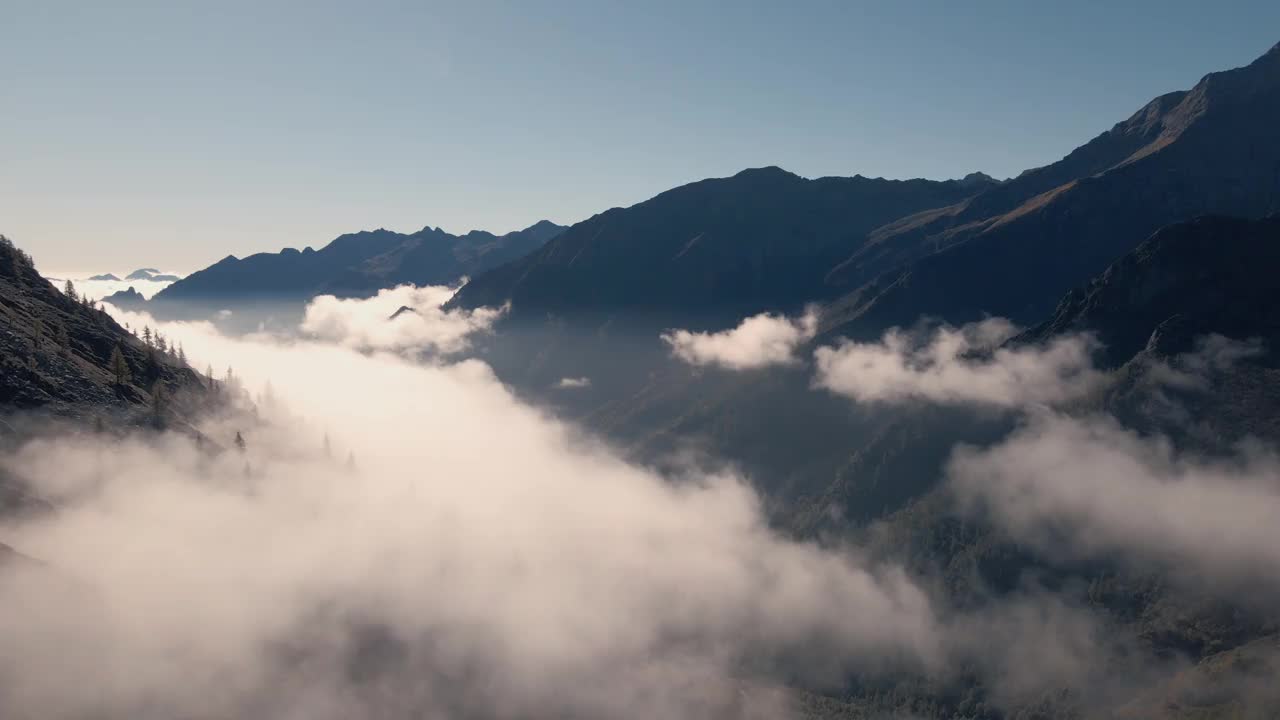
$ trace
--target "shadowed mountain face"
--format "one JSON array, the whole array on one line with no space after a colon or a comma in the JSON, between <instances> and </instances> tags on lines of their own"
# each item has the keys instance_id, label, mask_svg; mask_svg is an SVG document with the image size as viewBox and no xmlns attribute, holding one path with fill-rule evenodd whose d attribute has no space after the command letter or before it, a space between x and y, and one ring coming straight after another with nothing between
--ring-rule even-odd
<instances>
[{"instance_id":1,"label":"shadowed mountain face","mask_svg":"<svg viewBox=\"0 0 1280 720\"><path fill-rule=\"evenodd\" d=\"M1144 349L1170 354L1192 351L1194 338L1213 332L1232 337L1256 337L1273 344L1280 339L1280 287L1275 273L1280 266L1280 214L1256 221L1222 217L1205 217L1164 228L1115 263L1086 286L1072 291L1060 302L1051 319L1026 332L1019 340L1042 341L1056 335L1084 330L1095 333L1103 345L1108 365L1119 366Z\"/></svg>"},{"instance_id":2,"label":"shadowed mountain face","mask_svg":"<svg viewBox=\"0 0 1280 720\"><path fill-rule=\"evenodd\" d=\"M430 227L409 235L384 230L368 231L340 236L320 250L287 248L278 253L261 253L242 259L231 256L170 286L152 298L158 304L173 302L197 303L255 299L300 300L324 293L359 295L406 283L421 285L446 284L519 257L539 247L564 228L544 220L528 228L501 236L477 230L458 237Z\"/></svg>"},{"instance_id":3,"label":"shadowed mountain face","mask_svg":"<svg viewBox=\"0 0 1280 720\"><path fill-rule=\"evenodd\" d=\"M835 286L857 287L887 262L900 266L881 275L846 298L836 312L854 334L872 334L889 325L910 323L925 314L961 323L989 313L1029 323L1049 312L1058 297L1086 280L1162 226L1208 213L1259 218L1280 209L1280 137L1274 130L1280 123L1280 49L1280 45L1246 67L1208 75L1190 91L1161 96L1121 124L1052 165L1028 172L965 203L903 219L875 231L868 245L836 268L826 281Z\"/></svg>"},{"instance_id":4,"label":"shadowed mountain face","mask_svg":"<svg viewBox=\"0 0 1280 720\"><path fill-rule=\"evenodd\" d=\"M683 443L699 445L742 461L786 494L824 493L831 484L879 482L868 505L864 486L847 505L847 517L865 517L905 501L915 491L897 479L891 455L944 426L956 425L952 412L905 419L851 409L841 400L813 395L808 374L789 370L734 374L694 371L674 361L658 336L663 328L726 329L746 315L767 310L793 312L807 301L824 301L819 343L850 335L863 340L929 316L960 324L990 313L1027 325L1046 320L1064 294L1082 287L1165 225L1187 221L1207 212L1262 218L1280 203L1280 86L1280 48L1246 67L1208 76L1191 91L1166 94L1062 160L1000 183L981 177L949 183L895 183L860 178L805 180L771 167L681 187L629 208L611 210L578 224L530 256L474 278L452 301L464 308L512 301L512 312L484 355L504 380L596 426L640 454L659 454ZM1218 219L1170 229L1171 237L1265 236L1266 226ZM1122 364L1143 348L1155 326L1143 316L1108 348L1110 366ZM1184 300L1214 308L1212 290L1225 268L1193 253L1177 261L1184 270L1199 264L1206 274L1205 290ZM562 378L589 378L591 385L571 394L553 389ZM1234 327L1220 312L1196 330ZM813 431L780 449L774 439L793 436L796 425ZM999 426L972 426L975 438L1005 430ZM1240 285L1270 292L1259 276ZM1178 256L1160 237L1161 257ZM933 461L946 456L947 445L939 444ZM868 437L879 444L854 450Z\"/></svg>"},{"instance_id":5,"label":"shadowed mountain face","mask_svg":"<svg viewBox=\"0 0 1280 720\"><path fill-rule=\"evenodd\" d=\"M832 266L862 244L869 230L904 215L954 203L995 184L990 178L976 174L960 181L894 181L861 177L805 179L775 167L744 171L732 177L706 180L670 190L635 206L610 210L575 225L532 255L476 277L459 294L454 304L467 308L513 301L513 312L534 316L546 311L589 313L635 310L640 312L677 310L703 312L716 307L735 312L797 305L822 294L822 278Z\"/></svg>"},{"instance_id":6,"label":"shadowed mountain face","mask_svg":"<svg viewBox=\"0 0 1280 720\"><path fill-rule=\"evenodd\" d=\"M910 324L925 314L959 323L993 313L1026 323L1043 318L1064 293L1086 281L1160 227L1208 213L1258 218L1280 209L1280 55L1280 53L1280 45L1247 67L1208 75L1192 89L1159 96L1123 122L1054 163L1000 183L981 176L947 182L873 180L859 177L806 180L772 167L680 187L632 207L608 211L576 225L534 254L473 278L453 302L460 307L494 306L511 299L514 318L577 313L591 316L591 323L615 313L703 316L719 306L725 316L770 310L791 311L807 301L833 301L826 324L850 335L875 335L888 326Z\"/></svg>"}]
</instances>

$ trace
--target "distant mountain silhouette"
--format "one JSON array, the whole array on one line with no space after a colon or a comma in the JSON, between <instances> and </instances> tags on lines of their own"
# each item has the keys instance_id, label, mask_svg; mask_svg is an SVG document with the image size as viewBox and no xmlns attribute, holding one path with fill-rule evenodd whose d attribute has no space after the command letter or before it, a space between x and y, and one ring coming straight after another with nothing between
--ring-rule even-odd
<instances>
[{"instance_id":1,"label":"distant mountain silhouette","mask_svg":"<svg viewBox=\"0 0 1280 720\"><path fill-rule=\"evenodd\" d=\"M106 274L100 274L91 276L86 280L93 281L108 281L117 282L121 279L113 274L108 273Z\"/></svg>"},{"instance_id":2,"label":"distant mountain silhouette","mask_svg":"<svg viewBox=\"0 0 1280 720\"><path fill-rule=\"evenodd\" d=\"M260 253L242 259L230 256L165 288L153 298L153 302L242 300L258 298L303 299L322 293L363 294L404 283L423 285L450 283L463 276L480 272L536 249L564 228L543 220L533 226L500 236L477 230L458 237L430 226L408 235L382 229L342 235L320 250L286 248L278 253Z\"/></svg>"},{"instance_id":3,"label":"distant mountain silhouette","mask_svg":"<svg viewBox=\"0 0 1280 720\"><path fill-rule=\"evenodd\" d=\"M159 270L152 268L142 268L132 272L126 276L125 280L130 281L174 282L181 279L179 276L171 274L163 274Z\"/></svg>"},{"instance_id":4,"label":"distant mountain silhouette","mask_svg":"<svg viewBox=\"0 0 1280 720\"><path fill-rule=\"evenodd\" d=\"M806 179L776 167L746 170L731 177L704 180L670 190L632 207L607 210L568 229L540 250L520 260L472 278L453 301L460 306L498 305L512 299L514 312L639 310L719 307L741 309L773 307L811 300L829 269L862 244L868 232L899 217L930 208L954 204L996 183L976 173L961 181L889 180L862 177Z\"/></svg>"},{"instance_id":5,"label":"distant mountain silhouette","mask_svg":"<svg viewBox=\"0 0 1280 720\"><path fill-rule=\"evenodd\" d=\"M122 309L131 310L143 308L146 306L146 299L142 294L138 293L134 287L130 286L127 290L119 291L105 297L102 301L110 304Z\"/></svg>"}]
</instances>

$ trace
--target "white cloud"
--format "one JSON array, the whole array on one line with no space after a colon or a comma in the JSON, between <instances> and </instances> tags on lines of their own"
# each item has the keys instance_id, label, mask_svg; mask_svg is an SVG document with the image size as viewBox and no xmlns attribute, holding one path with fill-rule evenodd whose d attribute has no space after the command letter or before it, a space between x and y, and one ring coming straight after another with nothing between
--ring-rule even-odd
<instances>
[{"instance_id":1,"label":"white cloud","mask_svg":"<svg viewBox=\"0 0 1280 720\"><path fill-rule=\"evenodd\" d=\"M471 336L489 330L506 308L444 311L441 306L451 298L458 288L441 286L417 287L407 285L379 291L375 297L364 299L340 299L333 296L316 297L308 304L301 330L321 340L339 343L353 348L370 350L419 350L450 354L468 349Z\"/></svg>"},{"instance_id":2,"label":"white cloud","mask_svg":"<svg viewBox=\"0 0 1280 720\"><path fill-rule=\"evenodd\" d=\"M634 716L637 711L674 718L775 716L785 709L774 703L743 703L744 688L769 688L775 662L792 677L839 678L845 671L893 662L937 668L942 650L931 601L901 570L781 537L769 528L754 492L727 473L701 473L670 480L619 459L612 451L519 401L478 361L421 366L403 357L328 343L220 336L208 323L168 324L129 314L183 344L195 365L233 366L247 388L273 387L272 424L259 425L243 415L206 419L201 429L224 446L241 430L248 452L207 455L181 435L104 445L92 437L50 439L28 446L5 463L58 503L59 512L1 526L5 541L42 563L0 569L0 682L9 711L43 717L106 715L329 717ZM349 449L356 454L358 473L341 463ZM347 315L384 323L382 312ZM322 447L325 432L332 438L334 461Z\"/></svg>"},{"instance_id":3,"label":"white cloud","mask_svg":"<svg viewBox=\"0 0 1280 720\"><path fill-rule=\"evenodd\" d=\"M755 369L773 365L793 364L798 361L794 353L801 344L813 338L817 330L818 318L816 312L810 311L797 320L767 313L745 318L736 328L713 333L674 329L661 334L661 339L670 346L674 355L686 363L703 366L717 366L732 370Z\"/></svg>"},{"instance_id":4,"label":"white cloud","mask_svg":"<svg viewBox=\"0 0 1280 720\"><path fill-rule=\"evenodd\" d=\"M78 294L87 295L96 300L100 300L116 292L123 291L131 287L145 298L149 299L161 290L173 283L169 281L125 280L112 281L106 280L88 280L94 273L53 273L46 276L61 290L66 279L71 279Z\"/></svg>"},{"instance_id":5,"label":"white cloud","mask_svg":"<svg viewBox=\"0 0 1280 720\"><path fill-rule=\"evenodd\" d=\"M1074 558L1116 558L1161 566L1208 586L1218 582L1280 591L1280 534L1280 463L1272 452L1245 447L1234 457L1215 459L1179 453L1164 439L1142 437L1105 418L1077 419L1045 414L1000 444L985 450L968 448L957 451L948 469L953 489L970 510L986 512L1019 541L1034 544L1047 553Z\"/></svg>"},{"instance_id":6,"label":"white cloud","mask_svg":"<svg viewBox=\"0 0 1280 720\"><path fill-rule=\"evenodd\" d=\"M1087 336L1072 336L1054 339L1044 346L996 347L1018 331L1010 322L996 318L955 328L943 326L925 334L892 329L878 343L845 342L837 346L816 349L817 373L815 385L862 402L899 403L913 400L946 404L973 404L1007 407L1064 403L1094 391L1105 377L1092 366L1091 356L1097 344Z\"/></svg>"},{"instance_id":7,"label":"white cloud","mask_svg":"<svg viewBox=\"0 0 1280 720\"><path fill-rule=\"evenodd\" d=\"M591 383L590 378L584 377L566 377L561 379L556 383L555 387L559 389L578 389L590 387Z\"/></svg>"}]
</instances>

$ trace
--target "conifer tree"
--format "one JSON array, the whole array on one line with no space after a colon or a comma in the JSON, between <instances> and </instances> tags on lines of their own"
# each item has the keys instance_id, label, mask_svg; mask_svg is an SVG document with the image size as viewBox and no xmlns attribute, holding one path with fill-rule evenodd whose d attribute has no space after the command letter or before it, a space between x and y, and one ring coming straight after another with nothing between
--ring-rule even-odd
<instances>
[{"instance_id":1,"label":"conifer tree","mask_svg":"<svg viewBox=\"0 0 1280 720\"><path fill-rule=\"evenodd\" d=\"M114 377L116 385L125 385L129 383L131 379L131 372L118 344L113 348L109 362L109 366Z\"/></svg>"},{"instance_id":2,"label":"conifer tree","mask_svg":"<svg viewBox=\"0 0 1280 720\"><path fill-rule=\"evenodd\" d=\"M66 279L64 286L64 294L70 301L75 302L79 299L71 279Z\"/></svg>"},{"instance_id":3,"label":"conifer tree","mask_svg":"<svg viewBox=\"0 0 1280 720\"><path fill-rule=\"evenodd\" d=\"M38 317L36 317L33 324L34 345L37 350L41 347L44 335L44 323L42 319Z\"/></svg>"},{"instance_id":4,"label":"conifer tree","mask_svg":"<svg viewBox=\"0 0 1280 720\"><path fill-rule=\"evenodd\" d=\"M153 416L153 421L158 428L163 422L164 414L168 406L168 392L162 380L156 380L151 389L152 400L151 405Z\"/></svg>"},{"instance_id":5,"label":"conifer tree","mask_svg":"<svg viewBox=\"0 0 1280 720\"><path fill-rule=\"evenodd\" d=\"M144 343L148 348L152 347L153 339L151 330L148 326L144 326L142 338Z\"/></svg>"},{"instance_id":6,"label":"conifer tree","mask_svg":"<svg viewBox=\"0 0 1280 720\"><path fill-rule=\"evenodd\" d=\"M240 431L236 431L234 442L238 450L243 453L246 449L246 443Z\"/></svg>"}]
</instances>

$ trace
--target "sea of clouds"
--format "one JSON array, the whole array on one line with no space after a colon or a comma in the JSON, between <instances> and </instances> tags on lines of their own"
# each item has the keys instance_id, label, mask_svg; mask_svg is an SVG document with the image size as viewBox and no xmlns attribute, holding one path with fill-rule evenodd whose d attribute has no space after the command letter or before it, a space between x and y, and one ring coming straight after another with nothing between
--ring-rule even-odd
<instances>
[{"instance_id":1,"label":"sea of clouds","mask_svg":"<svg viewBox=\"0 0 1280 720\"><path fill-rule=\"evenodd\" d=\"M838 687L852 674L907 673L946 681L961 667L986 679L993 702L1016 702L1065 685L1108 687L1107 662L1124 640L1065 597L1031 587L975 609L948 608L931 581L849 545L797 541L772 529L751 486L729 469L686 464L665 474L628 462L607 443L518 399L480 360L454 358L476 334L490 332L503 310L445 311L450 288L399 288L366 300L316 299L296 335L228 337L208 323L170 323L112 309L122 322L155 328L182 345L195 366L234 367L238 383L263 398L254 409L200 420L204 441L178 431L156 436L57 435L35 439L2 462L56 509L0 523L0 539L27 558L0 568L0 700L10 717L526 718L573 717L764 718L795 712L790 686ZM1118 553L1170 563L1185 561L1231 573L1276 569L1264 516L1278 506L1272 455L1260 454L1220 465L1185 457L1102 421L1076 421L1041 406L1074 396L1077 380L1093 387L1095 371L1073 351L1052 347L966 357L964 350L1008 328L989 326L940 332L909 344L892 335L876 346L840 345L818 356L815 389L873 402L972 402L1041 409L1000 446L960 450L947 472L962 506L991 515L1015 536L1038 544L1049 522L1067 554ZM814 333L815 321L771 318L713 342L676 331L666 341L679 356L702 361L725 352L721 367L742 369L800 362L794 350ZM1228 513L1246 509L1243 523L1187 521L1190 506ZM1224 535L1233 540L1203 555L1198 540ZM836 380L858 367L876 369L874 378ZM864 386L878 377L886 390L870 393ZM1042 383L1059 380L1064 388L1047 394ZM238 431L246 439L243 453L230 442Z\"/></svg>"}]
</instances>

